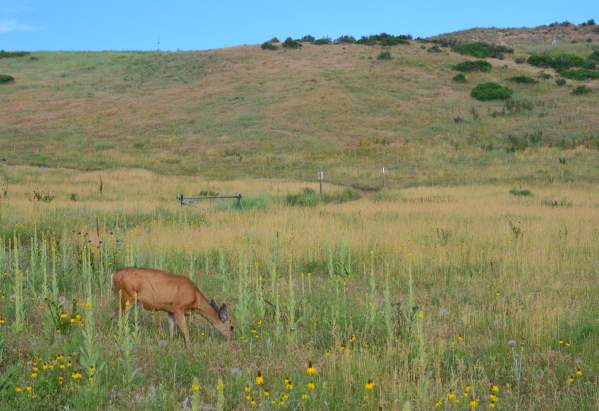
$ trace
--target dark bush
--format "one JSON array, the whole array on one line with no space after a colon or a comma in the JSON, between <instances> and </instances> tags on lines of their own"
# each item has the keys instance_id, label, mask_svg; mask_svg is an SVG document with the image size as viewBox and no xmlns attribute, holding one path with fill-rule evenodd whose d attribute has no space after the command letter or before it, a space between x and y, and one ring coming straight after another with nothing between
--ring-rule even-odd
<instances>
[{"instance_id":1,"label":"dark bush","mask_svg":"<svg viewBox=\"0 0 599 411\"><path fill-rule=\"evenodd\" d=\"M327 37L323 37L323 38L316 39L313 43L316 45L320 45L331 44L332 42L332 40L331 39Z\"/></svg>"},{"instance_id":2,"label":"dark bush","mask_svg":"<svg viewBox=\"0 0 599 411\"><path fill-rule=\"evenodd\" d=\"M274 43L280 43L280 41L276 36L274 37L273 38L269 40L269 42Z\"/></svg>"},{"instance_id":3,"label":"dark bush","mask_svg":"<svg viewBox=\"0 0 599 411\"><path fill-rule=\"evenodd\" d=\"M320 195L314 190L310 188L305 188L300 193L292 194L288 194L285 201L287 205L294 206L299 206L310 207L315 206L321 203L341 203L356 200L360 198L360 195L351 189L346 189L342 192L331 194L327 194L327 193Z\"/></svg>"},{"instance_id":4,"label":"dark bush","mask_svg":"<svg viewBox=\"0 0 599 411\"><path fill-rule=\"evenodd\" d=\"M463 83L467 82L466 76L462 73L459 73L453 77L453 81L461 83Z\"/></svg>"},{"instance_id":5,"label":"dark bush","mask_svg":"<svg viewBox=\"0 0 599 411\"><path fill-rule=\"evenodd\" d=\"M520 76L515 76L508 78L508 80L514 82L524 84L537 84L539 80L536 80L528 76L522 75L518 75Z\"/></svg>"},{"instance_id":6,"label":"dark bush","mask_svg":"<svg viewBox=\"0 0 599 411\"><path fill-rule=\"evenodd\" d=\"M599 50L594 50L587 58L588 61L591 61L599 63Z\"/></svg>"},{"instance_id":7,"label":"dark bush","mask_svg":"<svg viewBox=\"0 0 599 411\"><path fill-rule=\"evenodd\" d=\"M579 86L572 90L571 94L574 95L582 95L589 94L592 90L588 87L584 85L580 86Z\"/></svg>"},{"instance_id":8,"label":"dark bush","mask_svg":"<svg viewBox=\"0 0 599 411\"><path fill-rule=\"evenodd\" d=\"M278 46L269 41L262 43L261 48L264 50L277 50L278 48Z\"/></svg>"},{"instance_id":9,"label":"dark bush","mask_svg":"<svg viewBox=\"0 0 599 411\"><path fill-rule=\"evenodd\" d=\"M510 98L514 92L509 88L501 85L497 83L490 82L478 84L471 92L471 97L481 101L500 100L504 100Z\"/></svg>"},{"instance_id":10,"label":"dark bush","mask_svg":"<svg viewBox=\"0 0 599 411\"><path fill-rule=\"evenodd\" d=\"M479 58L486 58L490 57L499 58L503 58L504 53L513 53L513 49L503 46L491 44L483 42L475 42L471 43L466 43L454 45L451 49L455 52L466 55L470 55Z\"/></svg>"},{"instance_id":11,"label":"dark bush","mask_svg":"<svg viewBox=\"0 0 599 411\"><path fill-rule=\"evenodd\" d=\"M532 55L527 59L528 64L539 67L547 67L552 68L559 71L568 69L574 67L580 67L584 65L585 59L577 55L573 54L563 54L556 56L551 56L547 54L541 55Z\"/></svg>"},{"instance_id":12,"label":"dark bush","mask_svg":"<svg viewBox=\"0 0 599 411\"><path fill-rule=\"evenodd\" d=\"M528 189L516 188L515 187L510 190L510 194L514 195L515 196L522 196L527 197L532 196L532 192Z\"/></svg>"},{"instance_id":13,"label":"dark bush","mask_svg":"<svg viewBox=\"0 0 599 411\"><path fill-rule=\"evenodd\" d=\"M0 50L0 59L4 58L21 57L31 54L29 52L25 52L21 51L10 52L2 50Z\"/></svg>"},{"instance_id":14,"label":"dark bush","mask_svg":"<svg viewBox=\"0 0 599 411\"><path fill-rule=\"evenodd\" d=\"M599 79L599 70L587 69L572 69L568 70L560 71L560 75L566 78L579 81L591 79Z\"/></svg>"},{"instance_id":15,"label":"dark bush","mask_svg":"<svg viewBox=\"0 0 599 411\"><path fill-rule=\"evenodd\" d=\"M309 35L304 35L300 40L301 42L310 43L314 43L316 39L313 36Z\"/></svg>"},{"instance_id":16,"label":"dark bush","mask_svg":"<svg viewBox=\"0 0 599 411\"><path fill-rule=\"evenodd\" d=\"M538 75L539 78L546 80L550 79L553 77L549 74L544 72L539 72Z\"/></svg>"},{"instance_id":17,"label":"dark bush","mask_svg":"<svg viewBox=\"0 0 599 411\"><path fill-rule=\"evenodd\" d=\"M587 21L580 24L582 26L594 26L596 25L594 19L591 19L587 20Z\"/></svg>"},{"instance_id":18,"label":"dark bush","mask_svg":"<svg viewBox=\"0 0 599 411\"><path fill-rule=\"evenodd\" d=\"M377 59L380 60L388 60L392 59L391 53L388 51L382 51L378 54Z\"/></svg>"},{"instance_id":19,"label":"dark bush","mask_svg":"<svg viewBox=\"0 0 599 411\"><path fill-rule=\"evenodd\" d=\"M13 82L15 80L12 76L4 74L0 74L0 84Z\"/></svg>"},{"instance_id":20,"label":"dark bush","mask_svg":"<svg viewBox=\"0 0 599 411\"><path fill-rule=\"evenodd\" d=\"M465 72L477 72L475 71L484 72L489 72L492 68L491 64L484 60L477 60L473 61L465 61L451 67L455 70Z\"/></svg>"},{"instance_id":21,"label":"dark bush","mask_svg":"<svg viewBox=\"0 0 599 411\"><path fill-rule=\"evenodd\" d=\"M442 52L441 48L437 45L434 45L427 50L427 51L433 53L438 53Z\"/></svg>"},{"instance_id":22,"label":"dark bush","mask_svg":"<svg viewBox=\"0 0 599 411\"><path fill-rule=\"evenodd\" d=\"M561 78L557 78L555 81L556 85L561 86L559 87L566 85L566 83L567 83L565 79Z\"/></svg>"},{"instance_id":23,"label":"dark bush","mask_svg":"<svg viewBox=\"0 0 599 411\"><path fill-rule=\"evenodd\" d=\"M296 40L294 40L290 37L289 37L282 43L282 47L292 49L298 49L302 47L302 44Z\"/></svg>"},{"instance_id":24,"label":"dark bush","mask_svg":"<svg viewBox=\"0 0 599 411\"><path fill-rule=\"evenodd\" d=\"M524 64L526 62L526 58L522 56L518 56L520 57L516 57L514 61L515 61L516 64Z\"/></svg>"},{"instance_id":25,"label":"dark bush","mask_svg":"<svg viewBox=\"0 0 599 411\"><path fill-rule=\"evenodd\" d=\"M335 43L342 44L342 43L347 44L352 44L356 42L356 40L353 36L349 35L342 35L335 40Z\"/></svg>"},{"instance_id":26,"label":"dark bush","mask_svg":"<svg viewBox=\"0 0 599 411\"><path fill-rule=\"evenodd\" d=\"M413 38L409 35L392 35L385 33L380 34L367 36L362 36L357 42L358 44L369 45L373 45L392 46L402 44L409 44L409 40Z\"/></svg>"}]
</instances>

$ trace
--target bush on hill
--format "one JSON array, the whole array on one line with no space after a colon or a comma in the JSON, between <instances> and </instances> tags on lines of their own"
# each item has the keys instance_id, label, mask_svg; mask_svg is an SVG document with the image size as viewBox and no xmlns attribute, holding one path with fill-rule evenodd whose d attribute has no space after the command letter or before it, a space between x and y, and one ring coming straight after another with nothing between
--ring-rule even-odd
<instances>
[{"instance_id":1,"label":"bush on hill","mask_svg":"<svg viewBox=\"0 0 599 411\"><path fill-rule=\"evenodd\" d=\"M560 75L566 78L580 81L592 79L599 79L599 70L587 69L582 68L580 69L575 69L560 71Z\"/></svg>"},{"instance_id":2,"label":"bush on hill","mask_svg":"<svg viewBox=\"0 0 599 411\"><path fill-rule=\"evenodd\" d=\"M277 46L270 41L268 41L263 43L262 42L261 48L264 50L277 50L278 48L278 46Z\"/></svg>"},{"instance_id":3,"label":"bush on hill","mask_svg":"<svg viewBox=\"0 0 599 411\"><path fill-rule=\"evenodd\" d=\"M4 58L21 57L31 54L29 52L25 52L21 51L10 52L2 50L0 50L0 59Z\"/></svg>"},{"instance_id":4,"label":"bush on hill","mask_svg":"<svg viewBox=\"0 0 599 411\"><path fill-rule=\"evenodd\" d=\"M520 76L515 76L508 78L508 80L514 82L524 84L537 84L539 80L536 80L528 76L522 75L518 75Z\"/></svg>"},{"instance_id":5,"label":"bush on hill","mask_svg":"<svg viewBox=\"0 0 599 411\"><path fill-rule=\"evenodd\" d=\"M344 43L345 44L352 44L356 42L356 40L353 36L349 35L342 35L335 40L335 43L340 44Z\"/></svg>"},{"instance_id":6,"label":"bush on hill","mask_svg":"<svg viewBox=\"0 0 599 411\"><path fill-rule=\"evenodd\" d=\"M0 74L0 84L13 82L15 80L12 76L4 74Z\"/></svg>"},{"instance_id":7,"label":"bush on hill","mask_svg":"<svg viewBox=\"0 0 599 411\"><path fill-rule=\"evenodd\" d=\"M585 63L585 59L577 55L573 54L563 54L556 56L551 56L547 54L540 55L532 55L527 59L528 64L539 67L545 67L552 68L558 71L563 70L569 69L573 67L582 67Z\"/></svg>"},{"instance_id":8,"label":"bush on hill","mask_svg":"<svg viewBox=\"0 0 599 411\"><path fill-rule=\"evenodd\" d=\"M317 39L312 43L316 45L320 45L331 44L332 42L332 40L331 39L327 37L325 37Z\"/></svg>"},{"instance_id":9,"label":"bush on hill","mask_svg":"<svg viewBox=\"0 0 599 411\"><path fill-rule=\"evenodd\" d=\"M315 38L314 36L308 35L304 35L300 40L301 42L310 43L314 43L316 39Z\"/></svg>"},{"instance_id":10,"label":"bush on hill","mask_svg":"<svg viewBox=\"0 0 599 411\"><path fill-rule=\"evenodd\" d=\"M465 61L455 65L452 68L455 70L465 72L477 72L475 71L484 72L489 72L492 68L491 64L484 60L476 60L474 61Z\"/></svg>"},{"instance_id":11,"label":"bush on hill","mask_svg":"<svg viewBox=\"0 0 599 411\"><path fill-rule=\"evenodd\" d=\"M453 81L461 83L463 83L467 82L466 76L462 73L459 73L453 77Z\"/></svg>"},{"instance_id":12,"label":"bush on hill","mask_svg":"<svg viewBox=\"0 0 599 411\"><path fill-rule=\"evenodd\" d=\"M580 86L579 86L572 90L571 94L574 95L582 95L589 94L592 90L588 87L584 85Z\"/></svg>"},{"instance_id":13,"label":"bush on hill","mask_svg":"<svg viewBox=\"0 0 599 411\"><path fill-rule=\"evenodd\" d=\"M413 38L409 35L392 35L385 33L380 34L367 36L362 36L357 42L358 44L369 45L373 45L392 46L402 44L409 44L409 40Z\"/></svg>"},{"instance_id":14,"label":"bush on hill","mask_svg":"<svg viewBox=\"0 0 599 411\"><path fill-rule=\"evenodd\" d=\"M488 82L479 84L471 90L471 96L476 99L481 101L500 100L504 100L510 98L514 92L510 88L506 87L494 82Z\"/></svg>"},{"instance_id":15,"label":"bush on hill","mask_svg":"<svg viewBox=\"0 0 599 411\"><path fill-rule=\"evenodd\" d=\"M474 42L470 43L466 43L454 45L452 48L453 51L461 54L468 55L479 58L486 58L490 57L499 58L503 58L504 53L513 53L513 49L505 46L491 44L483 42Z\"/></svg>"},{"instance_id":16,"label":"bush on hill","mask_svg":"<svg viewBox=\"0 0 599 411\"><path fill-rule=\"evenodd\" d=\"M296 40L294 40L290 37L289 37L282 43L282 47L292 49L298 49L302 47L302 44Z\"/></svg>"},{"instance_id":17,"label":"bush on hill","mask_svg":"<svg viewBox=\"0 0 599 411\"><path fill-rule=\"evenodd\" d=\"M566 80L562 78L557 78L555 81L556 85L561 86L559 87L566 85Z\"/></svg>"}]
</instances>

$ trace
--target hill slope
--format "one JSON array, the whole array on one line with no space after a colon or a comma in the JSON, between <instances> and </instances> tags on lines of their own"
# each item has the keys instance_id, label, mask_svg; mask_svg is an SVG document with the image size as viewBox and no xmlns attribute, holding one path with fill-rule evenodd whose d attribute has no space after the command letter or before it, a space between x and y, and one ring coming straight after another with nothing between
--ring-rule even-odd
<instances>
[{"instance_id":1,"label":"hill slope","mask_svg":"<svg viewBox=\"0 0 599 411\"><path fill-rule=\"evenodd\" d=\"M381 47L356 45L306 45L298 50L264 51L258 45L202 52L152 53L35 53L30 56L0 59L0 73L14 75L16 82L0 86L0 151L9 163L93 169L120 167L143 167L163 173L198 174L214 178L228 178L241 176L278 177L313 180L318 169L323 168L329 181L376 187L380 166L386 166L390 183L402 185L433 184L459 184L501 180L599 180L599 151L587 142L599 140L599 87L596 81L586 83L597 91L581 97L570 94L575 82L559 88L551 77L531 86L506 82L509 77L526 74L536 78L541 69L514 63L509 55L504 61L489 59L493 66L492 72L467 74L468 83L454 83L452 65L470 58L446 50L429 52L430 44L413 42L389 48L392 60L377 60ZM524 103L510 109L502 102L480 103L469 96L472 86L485 81L498 81L515 89L515 100ZM566 50L589 55L592 43L562 46Z\"/></svg>"}]
</instances>

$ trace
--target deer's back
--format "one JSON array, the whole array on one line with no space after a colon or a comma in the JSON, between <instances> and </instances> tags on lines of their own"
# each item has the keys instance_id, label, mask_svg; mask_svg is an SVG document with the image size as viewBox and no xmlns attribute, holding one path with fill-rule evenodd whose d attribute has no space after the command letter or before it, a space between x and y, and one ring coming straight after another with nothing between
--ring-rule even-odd
<instances>
[{"instance_id":1,"label":"deer's back","mask_svg":"<svg viewBox=\"0 0 599 411\"><path fill-rule=\"evenodd\" d=\"M180 310L188 311L195 305L197 296L199 291L193 282L186 277L155 269L137 268L125 268L114 273L112 280L113 289L117 292L121 291L132 298L136 298L146 309L167 311L172 312Z\"/></svg>"}]
</instances>

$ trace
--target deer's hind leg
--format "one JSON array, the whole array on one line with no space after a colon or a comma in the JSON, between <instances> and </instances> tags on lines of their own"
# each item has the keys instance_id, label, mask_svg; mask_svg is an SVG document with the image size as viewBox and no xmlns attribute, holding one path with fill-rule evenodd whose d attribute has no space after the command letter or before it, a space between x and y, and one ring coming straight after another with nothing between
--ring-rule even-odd
<instances>
[{"instance_id":1,"label":"deer's hind leg","mask_svg":"<svg viewBox=\"0 0 599 411\"><path fill-rule=\"evenodd\" d=\"M167 313L167 320L168 322L170 339L172 340L174 338L175 324L175 319L174 314L170 313Z\"/></svg>"}]
</instances>

